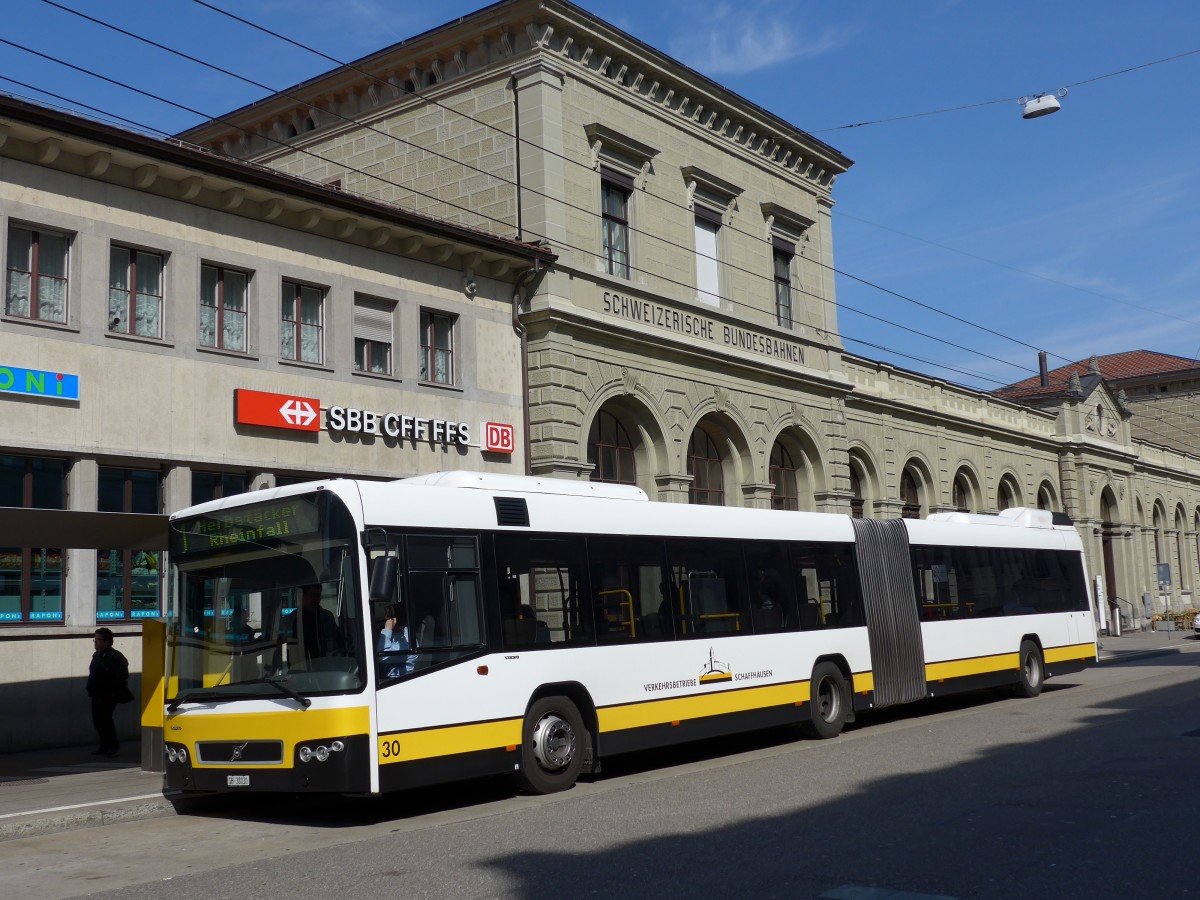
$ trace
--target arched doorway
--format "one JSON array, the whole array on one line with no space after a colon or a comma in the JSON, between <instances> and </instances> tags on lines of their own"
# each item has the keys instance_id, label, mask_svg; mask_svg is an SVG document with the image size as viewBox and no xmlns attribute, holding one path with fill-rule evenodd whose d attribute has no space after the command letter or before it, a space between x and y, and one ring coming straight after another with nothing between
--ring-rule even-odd
<instances>
[{"instance_id":1,"label":"arched doorway","mask_svg":"<svg viewBox=\"0 0 1200 900\"><path fill-rule=\"evenodd\" d=\"M798 487L797 468L790 453L780 442L776 442L772 449L769 464L769 475L772 485L771 508L775 509L796 511L800 509Z\"/></svg>"},{"instance_id":2,"label":"arched doorway","mask_svg":"<svg viewBox=\"0 0 1200 900\"><path fill-rule=\"evenodd\" d=\"M920 518L922 510L922 482L918 473L910 467L906 467L902 474L899 487L902 506L901 514L903 518Z\"/></svg>"},{"instance_id":3,"label":"arched doorway","mask_svg":"<svg viewBox=\"0 0 1200 900\"><path fill-rule=\"evenodd\" d=\"M1110 607L1119 607L1119 599L1115 557L1115 545L1119 536L1118 517L1115 497L1110 489L1106 487L1102 494L1100 504L1102 559L1104 572L1105 594Z\"/></svg>"},{"instance_id":4,"label":"arched doorway","mask_svg":"<svg viewBox=\"0 0 1200 900\"><path fill-rule=\"evenodd\" d=\"M725 495L722 459L716 443L706 431L698 427L693 430L688 449L687 462L687 472L693 479L689 494L689 502L698 505L725 505Z\"/></svg>"}]
</instances>

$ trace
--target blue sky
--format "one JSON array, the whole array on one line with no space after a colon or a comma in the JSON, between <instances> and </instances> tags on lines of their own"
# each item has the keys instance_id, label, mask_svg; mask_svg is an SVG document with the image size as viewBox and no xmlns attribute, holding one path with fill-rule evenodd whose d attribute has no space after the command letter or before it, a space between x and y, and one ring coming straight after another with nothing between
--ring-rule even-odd
<instances>
[{"instance_id":1,"label":"blue sky","mask_svg":"<svg viewBox=\"0 0 1200 900\"><path fill-rule=\"evenodd\" d=\"M850 351L986 390L1036 373L1036 348L1048 351L1052 367L1091 355L1142 349L1200 357L1200 53L1091 82L1096 77L1200 49L1200 5L1191 0L1000 2L881 0L838 3L587 0L583 7L832 145L856 161L834 186L835 259L841 330ZM4 39L216 115L255 100L263 91L136 43L36 0L6 0ZM189 0L59 0L72 7L279 89L330 69L329 62L226 19ZM483 4L450 0L428 4L375 0L211 0L222 7L343 60L357 57L471 12ZM183 130L199 118L0 43L0 75L168 132ZM1070 88L1059 114L1025 122L1015 97ZM988 330L973 327L863 283L869 282ZM31 88L0 80L0 89L39 99ZM846 307L862 310L931 337L865 318ZM963 106L975 108L932 115L914 115Z\"/></svg>"}]
</instances>

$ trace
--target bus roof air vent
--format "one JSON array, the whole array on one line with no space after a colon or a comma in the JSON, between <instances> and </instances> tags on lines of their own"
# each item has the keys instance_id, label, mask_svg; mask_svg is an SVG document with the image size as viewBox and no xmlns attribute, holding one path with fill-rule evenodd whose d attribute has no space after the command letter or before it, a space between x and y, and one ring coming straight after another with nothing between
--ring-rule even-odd
<instances>
[{"instance_id":1,"label":"bus roof air vent","mask_svg":"<svg viewBox=\"0 0 1200 900\"><path fill-rule=\"evenodd\" d=\"M523 527L529 527L530 523L527 505L525 498L503 497L494 497L498 525L502 526Z\"/></svg>"}]
</instances>

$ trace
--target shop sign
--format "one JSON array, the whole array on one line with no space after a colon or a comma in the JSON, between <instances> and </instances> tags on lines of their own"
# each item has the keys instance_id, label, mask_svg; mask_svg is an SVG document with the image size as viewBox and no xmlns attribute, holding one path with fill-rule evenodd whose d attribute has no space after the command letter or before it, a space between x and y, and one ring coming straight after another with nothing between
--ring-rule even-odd
<instances>
[{"instance_id":1,"label":"shop sign","mask_svg":"<svg viewBox=\"0 0 1200 900\"><path fill-rule=\"evenodd\" d=\"M484 440L482 449L486 452L490 452L510 454L514 452L515 446L515 431L512 425L504 423L487 422L482 426Z\"/></svg>"},{"instance_id":2,"label":"shop sign","mask_svg":"<svg viewBox=\"0 0 1200 900\"><path fill-rule=\"evenodd\" d=\"M309 432L320 432L320 403L318 399L240 389L235 391L235 415L237 424L251 425Z\"/></svg>"},{"instance_id":3,"label":"shop sign","mask_svg":"<svg viewBox=\"0 0 1200 900\"><path fill-rule=\"evenodd\" d=\"M325 408L325 427L331 434L350 434L373 435L400 440L464 447L472 445L472 426L465 422L415 416L396 412L382 412L353 407L331 406ZM241 389L235 390L235 417L238 424L312 432L320 432L322 406L319 399ZM483 422L480 427L480 450L491 453L510 454L515 453L515 430L512 424L498 422Z\"/></svg>"},{"instance_id":4,"label":"shop sign","mask_svg":"<svg viewBox=\"0 0 1200 900\"><path fill-rule=\"evenodd\" d=\"M79 400L79 376L61 373L28 369L12 366L0 366L0 393L4 393L67 400Z\"/></svg>"},{"instance_id":5,"label":"shop sign","mask_svg":"<svg viewBox=\"0 0 1200 900\"><path fill-rule=\"evenodd\" d=\"M327 409L327 427L330 432L353 433L379 435L400 439L466 446L470 444L470 427L467 423L418 417L391 412L383 413L351 407L332 406Z\"/></svg>"}]
</instances>

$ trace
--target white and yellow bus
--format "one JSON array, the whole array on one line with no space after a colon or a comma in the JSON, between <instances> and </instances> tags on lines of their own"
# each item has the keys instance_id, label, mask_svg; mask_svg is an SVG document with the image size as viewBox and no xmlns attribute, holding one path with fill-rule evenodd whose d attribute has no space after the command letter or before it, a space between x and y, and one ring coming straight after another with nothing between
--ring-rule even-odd
<instances>
[{"instance_id":1,"label":"white and yellow bus","mask_svg":"<svg viewBox=\"0 0 1200 900\"><path fill-rule=\"evenodd\" d=\"M171 518L165 697L166 787L186 791L326 791L364 795L486 774L511 773L525 790L542 793L565 789L614 754L793 722L817 737L834 737L857 712L967 689L1004 686L1033 697L1049 676L1077 670L1096 658L1095 631L1080 536L1048 512L1018 508L993 516L942 514L923 520L869 520L837 515L657 503L634 487L449 471L387 483L337 479L240 495L184 510Z\"/></svg>"}]
</instances>

